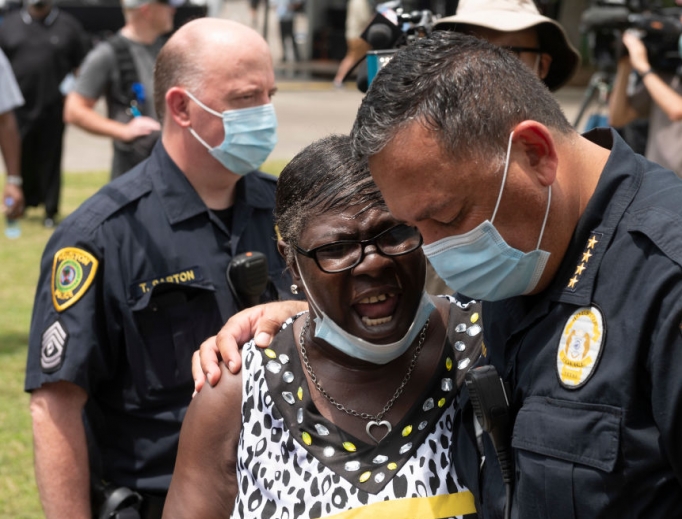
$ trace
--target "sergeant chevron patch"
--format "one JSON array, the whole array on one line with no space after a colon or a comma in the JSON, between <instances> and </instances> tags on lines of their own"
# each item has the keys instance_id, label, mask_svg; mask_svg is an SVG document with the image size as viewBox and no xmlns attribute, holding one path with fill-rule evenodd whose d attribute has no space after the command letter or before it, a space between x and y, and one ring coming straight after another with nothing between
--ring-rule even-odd
<instances>
[{"instance_id":1,"label":"sergeant chevron patch","mask_svg":"<svg viewBox=\"0 0 682 519\"><path fill-rule=\"evenodd\" d=\"M41 349L41 367L44 373L51 373L57 371L63 363L67 340L68 340L68 334L58 320L46 329L42 336Z\"/></svg>"}]
</instances>

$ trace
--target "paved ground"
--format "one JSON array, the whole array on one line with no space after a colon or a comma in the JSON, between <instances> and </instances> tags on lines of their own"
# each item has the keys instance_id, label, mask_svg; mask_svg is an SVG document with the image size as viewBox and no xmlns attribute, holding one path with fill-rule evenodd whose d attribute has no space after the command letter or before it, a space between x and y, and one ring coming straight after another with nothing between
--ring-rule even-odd
<instances>
[{"instance_id":1,"label":"paved ground","mask_svg":"<svg viewBox=\"0 0 682 519\"><path fill-rule=\"evenodd\" d=\"M316 139L331 133L349 132L363 94L356 90L353 83L347 83L346 88L336 89L332 87L331 80L337 63L307 63L285 66L280 64L281 52L277 21L272 11L269 20L269 42L275 59L279 90L273 101L276 109L279 123L279 141L270 158L289 160L303 147ZM90 135L74 127L68 127L65 135L63 169L70 172L82 172L108 170L111 159L111 143L109 139ZM565 87L556 95L571 123L577 112L584 89L577 87ZM221 16L249 24L248 0L225 0ZM305 32L305 19L301 19L296 32ZM100 102L98 110L104 109ZM262 18L258 23L262 28Z\"/></svg>"}]
</instances>

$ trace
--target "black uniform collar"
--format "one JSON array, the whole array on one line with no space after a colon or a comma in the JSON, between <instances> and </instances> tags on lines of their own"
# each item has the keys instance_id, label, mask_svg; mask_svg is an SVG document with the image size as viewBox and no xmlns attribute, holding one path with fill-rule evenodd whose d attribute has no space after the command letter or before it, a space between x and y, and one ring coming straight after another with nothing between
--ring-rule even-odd
<instances>
[{"instance_id":1,"label":"black uniform collar","mask_svg":"<svg viewBox=\"0 0 682 519\"><path fill-rule=\"evenodd\" d=\"M642 183L644 172L640 161L627 159L634 159L634 153L615 130L599 129L585 134L585 138L612 151L603 170L595 191L578 223L571 242L551 289L553 300L579 305L589 305L591 301L596 277L604 254L608 247L613 235L625 212L632 202Z\"/></svg>"},{"instance_id":2,"label":"black uniform collar","mask_svg":"<svg viewBox=\"0 0 682 519\"><path fill-rule=\"evenodd\" d=\"M156 191L160 195L161 203L170 223L174 224L188 219L203 213L207 213L208 209L184 174L169 156L160 139L155 146L151 155L151 160L156 167L150 168L150 175ZM255 171L240 179L235 187L235 208L244 205L260 209L274 209L274 198L272 194L272 189L266 189L265 183L270 181L263 179L264 174Z\"/></svg>"},{"instance_id":3,"label":"black uniform collar","mask_svg":"<svg viewBox=\"0 0 682 519\"><path fill-rule=\"evenodd\" d=\"M42 20L34 20L25 8L21 8L20 14L23 21L26 25L30 25L34 23L39 23L48 26L52 25L56 19L58 15L59 11L57 7L52 7L52 8L48 15Z\"/></svg>"}]
</instances>

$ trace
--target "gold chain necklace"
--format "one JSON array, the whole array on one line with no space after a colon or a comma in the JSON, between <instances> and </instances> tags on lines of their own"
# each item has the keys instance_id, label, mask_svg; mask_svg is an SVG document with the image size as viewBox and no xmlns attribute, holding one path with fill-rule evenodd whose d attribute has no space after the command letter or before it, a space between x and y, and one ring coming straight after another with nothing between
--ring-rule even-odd
<instances>
[{"instance_id":1,"label":"gold chain necklace","mask_svg":"<svg viewBox=\"0 0 682 519\"><path fill-rule=\"evenodd\" d=\"M311 380L319 392L333 405L340 411L352 416L367 420L366 431L369 437L377 443L384 439L392 431L392 427L391 423L383 418L387 412L391 409L395 402L401 395L415 368L417 359L422 350L426 335L427 330L429 323L429 318L420 332L419 341L416 348L407 371L401 383L391 398L384 406L379 414L373 415L363 412L362 413L346 407L329 394L321 385L309 361L304 343L304 338L308 331L310 323L310 314L308 314L305 322L299 337L299 344L304 365ZM386 427L388 432L378 440L371 431L373 427Z\"/></svg>"}]
</instances>

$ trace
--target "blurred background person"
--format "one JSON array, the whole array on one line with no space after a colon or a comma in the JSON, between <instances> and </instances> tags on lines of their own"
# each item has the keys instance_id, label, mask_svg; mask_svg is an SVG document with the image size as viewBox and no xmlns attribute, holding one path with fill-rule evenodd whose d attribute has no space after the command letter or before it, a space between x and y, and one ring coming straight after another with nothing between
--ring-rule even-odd
<instances>
[{"instance_id":1,"label":"blurred background person","mask_svg":"<svg viewBox=\"0 0 682 519\"><path fill-rule=\"evenodd\" d=\"M682 176L682 98L682 85L679 74L675 72L665 72L652 69L646 46L635 32L628 30L623 34L622 41L628 52L619 60L614 84L609 100L609 124L617 128L621 128L638 119L644 118L648 119L648 133L644 154L649 159L675 172L678 176Z\"/></svg>"},{"instance_id":2,"label":"blurred background person","mask_svg":"<svg viewBox=\"0 0 682 519\"><path fill-rule=\"evenodd\" d=\"M533 0L460 0L455 16L443 17L434 25L434 29L452 30L482 38L493 44L506 48L513 53L542 79L550 90L555 91L568 82L575 75L580 63L580 55L569 41L562 26L554 20L540 14Z\"/></svg>"},{"instance_id":3,"label":"blurred background person","mask_svg":"<svg viewBox=\"0 0 682 519\"><path fill-rule=\"evenodd\" d=\"M341 87L344 79L346 75L360 59L364 57L367 51L371 49L370 45L363 39L360 36L371 20L374 14L373 7L369 0L349 0L347 5L345 31L346 46L347 46L346 54L340 63L334 78L333 83L336 87Z\"/></svg>"},{"instance_id":4,"label":"blurred background person","mask_svg":"<svg viewBox=\"0 0 682 519\"><path fill-rule=\"evenodd\" d=\"M258 25L258 9L261 3L261 0L249 0L249 8L251 24L252 28L256 29ZM267 14L267 6L270 0L263 0L266 4L266 16Z\"/></svg>"},{"instance_id":5,"label":"blurred background person","mask_svg":"<svg viewBox=\"0 0 682 519\"><path fill-rule=\"evenodd\" d=\"M153 101L153 69L156 58L165 40L165 35L172 31L175 11L175 0L123 0L123 9L125 24L117 34L97 45L87 56L79 72L73 91L68 95L64 109L64 118L67 123L73 124L91 133L112 138L114 151L111 168L111 179L116 178L148 157L159 136L160 127ZM107 116L101 115L94 107L101 96L106 100Z\"/></svg>"},{"instance_id":6,"label":"blurred background person","mask_svg":"<svg viewBox=\"0 0 682 519\"><path fill-rule=\"evenodd\" d=\"M14 219L19 217L23 214L24 206L24 200L20 167L21 151L21 140L14 112L16 108L20 107L24 102L21 92L5 54L0 49L0 148L5 166L6 176L3 192L3 200L4 212L7 218Z\"/></svg>"},{"instance_id":7,"label":"blurred background person","mask_svg":"<svg viewBox=\"0 0 682 519\"><path fill-rule=\"evenodd\" d=\"M210 17L220 17L221 15L225 0L207 0L206 5L207 10L206 15Z\"/></svg>"},{"instance_id":8,"label":"blurred background person","mask_svg":"<svg viewBox=\"0 0 682 519\"><path fill-rule=\"evenodd\" d=\"M72 16L53 6L52 0L25 0L23 8L8 13L0 26L0 47L5 53L10 62L25 101L24 105L15 111L21 137L21 172L26 207L45 206L44 223L45 227L53 227L59 208L61 180L62 145L64 129L62 116L65 91L61 87L66 77L78 67L88 50L87 35L79 22Z\"/></svg>"},{"instance_id":9,"label":"blurred background person","mask_svg":"<svg viewBox=\"0 0 682 519\"><path fill-rule=\"evenodd\" d=\"M276 0L276 9L279 22L280 33L282 48L282 62L290 61L288 49L291 48L291 56L293 56L293 61L300 62L300 54L295 37L294 29L295 15L303 7L303 0Z\"/></svg>"}]
</instances>

